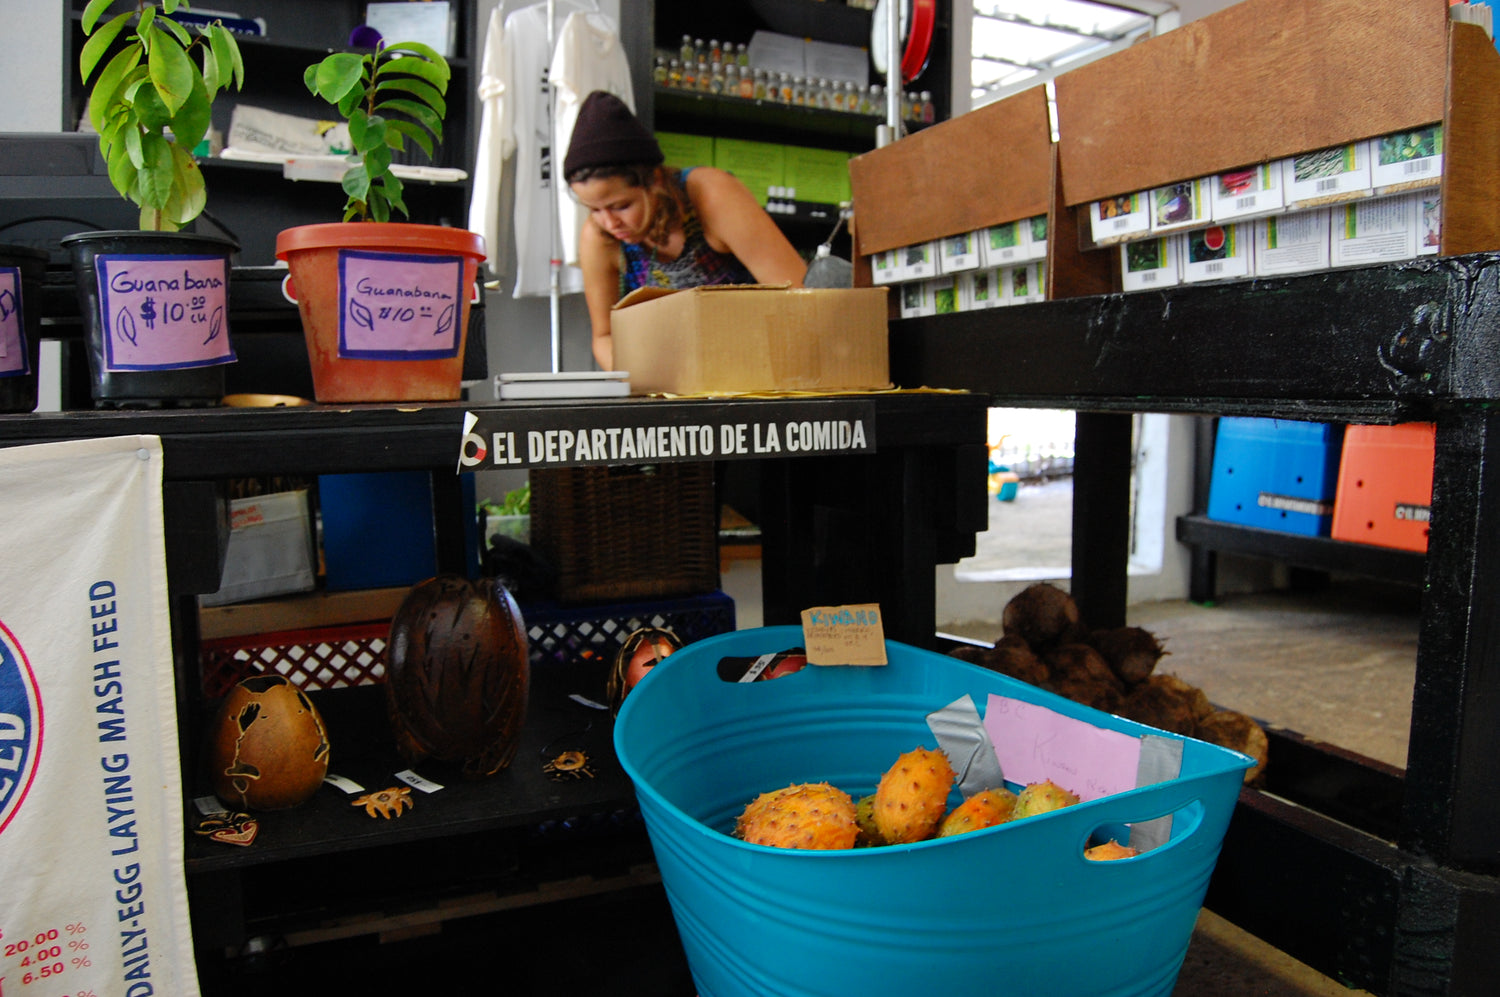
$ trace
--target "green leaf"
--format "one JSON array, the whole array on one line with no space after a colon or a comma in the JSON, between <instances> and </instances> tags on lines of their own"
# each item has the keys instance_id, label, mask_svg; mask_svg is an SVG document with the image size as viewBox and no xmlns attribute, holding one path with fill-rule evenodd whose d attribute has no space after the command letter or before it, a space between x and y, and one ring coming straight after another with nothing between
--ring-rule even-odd
<instances>
[{"instance_id":1,"label":"green leaf","mask_svg":"<svg viewBox=\"0 0 1500 997\"><path fill-rule=\"evenodd\" d=\"M368 116L361 110L349 118L350 137L353 151L362 155L386 144L387 122L378 116Z\"/></svg>"},{"instance_id":2,"label":"green leaf","mask_svg":"<svg viewBox=\"0 0 1500 997\"><path fill-rule=\"evenodd\" d=\"M211 55L216 74L209 85L214 92L228 87L232 83L235 54L231 47L234 43L230 33L219 24L209 30L208 35L209 47L205 55L205 68L208 64L208 56ZM207 67L204 76L208 76Z\"/></svg>"},{"instance_id":3,"label":"green leaf","mask_svg":"<svg viewBox=\"0 0 1500 997\"><path fill-rule=\"evenodd\" d=\"M153 24L157 30L166 30L172 33L184 48L191 47L194 38L187 28L169 17L154 19Z\"/></svg>"},{"instance_id":4,"label":"green leaf","mask_svg":"<svg viewBox=\"0 0 1500 997\"><path fill-rule=\"evenodd\" d=\"M372 179L385 176L389 171L391 163L391 150L383 142L361 153L368 176Z\"/></svg>"},{"instance_id":5,"label":"green leaf","mask_svg":"<svg viewBox=\"0 0 1500 997\"><path fill-rule=\"evenodd\" d=\"M122 196L134 200L133 192L138 172L125 148L125 143L121 142L112 146L106 161L108 173L112 184Z\"/></svg>"},{"instance_id":6,"label":"green leaf","mask_svg":"<svg viewBox=\"0 0 1500 997\"><path fill-rule=\"evenodd\" d=\"M148 5L142 8L140 12L140 19L136 28L137 35L144 39L150 39L149 30L151 25L155 19L156 8Z\"/></svg>"},{"instance_id":7,"label":"green leaf","mask_svg":"<svg viewBox=\"0 0 1500 997\"><path fill-rule=\"evenodd\" d=\"M132 165L138 170L145 167L145 160L141 140L142 133L138 127L131 127L121 131L124 147Z\"/></svg>"},{"instance_id":8,"label":"green leaf","mask_svg":"<svg viewBox=\"0 0 1500 997\"><path fill-rule=\"evenodd\" d=\"M190 222L206 208L206 187L201 170L191 154L180 146L174 146L172 152L172 186L171 193L164 207L164 214L180 227Z\"/></svg>"},{"instance_id":9,"label":"green leaf","mask_svg":"<svg viewBox=\"0 0 1500 997\"><path fill-rule=\"evenodd\" d=\"M96 132L101 130L110 105L115 98L128 74L138 66L141 53L138 49L132 47L121 51L111 59L97 79L90 97L89 112L90 121Z\"/></svg>"},{"instance_id":10,"label":"green leaf","mask_svg":"<svg viewBox=\"0 0 1500 997\"><path fill-rule=\"evenodd\" d=\"M174 13L179 6L187 9L189 5L185 0L163 0L162 6L165 13L170 14Z\"/></svg>"},{"instance_id":11,"label":"green leaf","mask_svg":"<svg viewBox=\"0 0 1500 997\"><path fill-rule=\"evenodd\" d=\"M363 74L363 60L361 56L351 53L333 53L317 64L310 90L330 103L338 104L360 84Z\"/></svg>"},{"instance_id":12,"label":"green leaf","mask_svg":"<svg viewBox=\"0 0 1500 997\"><path fill-rule=\"evenodd\" d=\"M160 135L147 134L141 137L142 154L145 161L138 176L142 206L164 207L171 192L173 173L173 145Z\"/></svg>"},{"instance_id":13,"label":"green leaf","mask_svg":"<svg viewBox=\"0 0 1500 997\"><path fill-rule=\"evenodd\" d=\"M172 119L170 125L175 141L184 153L189 155L207 133L211 123L212 98L203 79L197 78L192 93Z\"/></svg>"},{"instance_id":14,"label":"green leaf","mask_svg":"<svg viewBox=\"0 0 1500 997\"><path fill-rule=\"evenodd\" d=\"M421 76L443 89L451 76L451 71L444 57L431 47L419 42L407 41L387 45L382 48L380 63L375 74L394 71L406 72ZM414 53L421 58L414 58L409 55L395 56L399 53Z\"/></svg>"},{"instance_id":15,"label":"green leaf","mask_svg":"<svg viewBox=\"0 0 1500 997\"><path fill-rule=\"evenodd\" d=\"M443 123L441 118L425 105L408 99L397 98L378 101L373 109L377 112L388 112L393 111L405 114L415 120L433 134L435 138L441 140Z\"/></svg>"},{"instance_id":16,"label":"green leaf","mask_svg":"<svg viewBox=\"0 0 1500 997\"><path fill-rule=\"evenodd\" d=\"M198 71L181 45L172 36L158 31L152 43L148 60L151 78L157 92L171 115L175 115L191 94Z\"/></svg>"},{"instance_id":17,"label":"green leaf","mask_svg":"<svg viewBox=\"0 0 1500 997\"><path fill-rule=\"evenodd\" d=\"M390 142L393 136L405 136L411 139L431 158L434 154L434 144L428 132L423 128L411 122L391 118L387 123L387 141ZM395 148L403 148L399 144Z\"/></svg>"},{"instance_id":18,"label":"green leaf","mask_svg":"<svg viewBox=\"0 0 1500 997\"><path fill-rule=\"evenodd\" d=\"M112 4L114 0L89 0L81 19L81 27L85 34L89 34L99 19ZM124 16L128 17L131 12L127 12Z\"/></svg>"},{"instance_id":19,"label":"green leaf","mask_svg":"<svg viewBox=\"0 0 1500 997\"><path fill-rule=\"evenodd\" d=\"M79 65L81 81L86 83L98 62L109 48L131 17L131 13L127 12L113 18L89 38L80 52Z\"/></svg>"},{"instance_id":20,"label":"green leaf","mask_svg":"<svg viewBox=\"0 0 1500 997\"><path fill-rule=\"evenodd\" d=\"M347 118L353 114L355 110L363 105L365 98L365 89L361 86L350 91L336 105L339 112L343 117Z\"/></svg>"},{"instance_id":21,"label":"green leaf","mask_svg":"<svg viewBox=\"0 0 1500 997\"><path fill-rule=\"evenodd\" d=\"M391 206L400 211L402 215L409 217L409 213L402 197L404 186L400 178L390 173L382 180L381 191L383 197Z\"/></svg>"},{"instance_id":22,"label":"green leaf","mask_svg":"<svg viewBox=\"0 0 1500 997\"><path fill-rule=\"evenodd\" d=\"M365 200L370 188L370 178L364 165L358 164L346 171L341 180L341 186L343 190L350 198L361 201Z\"/></svg>"},{"instance_id":23,"label":"green leaf","mask_svg":"<svg viewBox=\"0 0 1500 997\"><path fill-rule=\"evenodd\" d=\"M142 77L129 83L123 92L125 101L134 103L141 125L152 132L159 132L169 125L172 118L172 112L162 100L149 78Z\"/></svg>"},{"instance_id":24,"label":"green leaf","mask_svg":"<svg viewBox=\"0 0 1500 997\"><path fill-rule=\"evenodd\" d=\"M399 90L409 92L434 111L440 118L446 116L447 106L443 96L438 90L426 82L409 77L386 78L376 85L377 101L390 90Z\"/></svg>"}]
</instances>

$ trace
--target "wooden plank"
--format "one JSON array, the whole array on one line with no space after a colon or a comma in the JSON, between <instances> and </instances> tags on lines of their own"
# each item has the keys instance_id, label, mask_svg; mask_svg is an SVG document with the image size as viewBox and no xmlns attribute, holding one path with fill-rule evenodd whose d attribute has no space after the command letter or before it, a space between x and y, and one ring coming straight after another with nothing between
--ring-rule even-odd
<instances>
[{"instance_id":1,"label":"wooden plank","mask_svg":"<svg viewBox=\"0 0 1500 997\"><path fill-rule=\"evenodd\" d=\"M1117 248L1085 251L1080 227L1085 221L1082 210L1066 206L1062 200L1061 165L1058 147L1053 145L1053 174L1051 208L1049 212L1046 278L1046 298L1050 300L1104 294L1120 290L1120 280Z\"/></svg>"},{"instance_id":2,"label":"wooden plank","mask_svg":"<svg viewBox=\"0 0 1500 997\"><path fill-rule=\"evenodd\" d=\"M409 590L408 585L388 588L334 592L322 591L277 599L203 608L200 612L200 637L207 639L333 626L390 619Z\"/></svg>"},{"instance_id":3,"label":"wooden plank","mask_svg":"<svg viewBox=\"0 0 1500 997\"><path fill-rule=\"evenodd\" d=\"M849 161L852 195L859 222L855 232L860 256L1044 214L1051 200L1051 128L1044 88L1038 86L933 126Z\"/></svg>"},{"instance_id":4,"label":"wooden plank","mask_svg":"<svg viewBox=\"0 0 1500 997\"><path fill-rule=\"evenodd\" d=\"M1500 175L1500 72L1500 55L1482 29L1476 25L1453 23L1450 35L1450 61L1447 86L1443 154L1441 254L1447 256L1500 249L1500 205L1496 182Z\"/></svg>"},{"instance_id":5,"label":"wooden plank","mask_svg":"<svg viewBox=\"0 0 1500 997\"><path fill-rule=\"evenodd\" d=\"M1446 78L1448 6L1445 0L1416 0L1372 6L1364 0L1246 0L1060 76L1055 82L1066 203L1072 206L1428 124L1443 119L1443 82Z\"/></svg>"}]
</instances>

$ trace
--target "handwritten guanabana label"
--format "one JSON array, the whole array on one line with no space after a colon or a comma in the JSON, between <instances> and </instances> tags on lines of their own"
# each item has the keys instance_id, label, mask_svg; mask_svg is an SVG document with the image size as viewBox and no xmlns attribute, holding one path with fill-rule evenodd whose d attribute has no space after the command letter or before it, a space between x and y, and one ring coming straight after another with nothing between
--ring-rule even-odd
<instances>
[{"instance_id":1,"label":"handwritten guanabana label","mask_svg":"<svg viewBox=\"0 0 1500 997\"><path fill-rule=\"evenodd\" d=\"M341 306L339 352L340 358L382 360L417 360L456 357L461 341L460 322L464 297L464 262L461 256L406 254L343 250L338 257Z\"/></svg>"},{"instance_id":2,"label":"handwritten guanabana label","mask_svg":"<svg viewBox=\"0 0 1500 997\"><path fill-rule=\"evenodd\" d=\"M28 358L24 331L19 267L0 267L0 377L14 376L28 373Z\"/></svg>"},{"instance_id":3,"label":"handwritten guanabana label","mask_svg":"<svg viewBox=\"0 0 1500 997\"><path fill-rule=\"evenodd\" d=\"M228 263L223 256L131 255L100 255L95 258L101 317L105 325L105 366L108 371L168 370L208 366L235 361L227 323Z\"/></svg>"}]
</instances>

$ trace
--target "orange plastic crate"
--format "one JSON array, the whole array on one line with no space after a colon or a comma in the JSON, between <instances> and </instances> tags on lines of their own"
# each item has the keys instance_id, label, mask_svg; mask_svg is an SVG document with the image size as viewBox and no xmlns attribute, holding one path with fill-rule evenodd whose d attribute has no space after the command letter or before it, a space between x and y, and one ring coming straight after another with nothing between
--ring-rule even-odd
<instances>
[{"instance_id":1,"label":"orange plastic crate","mask_svg":"<svg viewBox=\"0 0 1500 997\"><path fill-rule=\"evenodd\" d=\"M1408 423L1389 426L1350 426L1346 428L1330 535L1335 539L1423 552L1427 551L1435 449L1435 426L1431 423Z\"/></svg>"}]
</instances>

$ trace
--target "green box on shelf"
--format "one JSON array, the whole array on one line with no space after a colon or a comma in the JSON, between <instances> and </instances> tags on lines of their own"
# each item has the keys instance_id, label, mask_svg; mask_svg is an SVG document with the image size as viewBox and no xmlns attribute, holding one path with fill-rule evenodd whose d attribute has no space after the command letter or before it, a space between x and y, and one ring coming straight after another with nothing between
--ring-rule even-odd
<instances>
[{"instance_id":1,"label":"green box on shelf","mask_svg":"<svg viewBox=\"0 0 1500 997\"><path fill-rule=\"evenodd\" d=\"M702 165L714 165L715 139L711 136L666 132L656 132L656 138L664 156L665 163L669 165L684 168Z\"/></svg>"},{"instance_id":2,"label":"green box on shelf","mask_svg":"<svg viewBox=\"0 0 1500 997\"><path fill-rule=\"evenodd\" d=\"M733 139L715 138L713 166L733 174L747 186L762 206L768 202L768 188L784 186L785 164L785 147L779 144Z\"/></svg>"},{"instance_id":3,"label":"green box on shelf","mask_svg":"<svg viewBox=\"0 0 1500 997\"><path fill-rule=\"evenodd\" d=\"M841 151L797 146L785 146L784 185L795 190L794 199L799 201L834 204L850 200L849 154Z\"/></svg>"}]
</instances>

